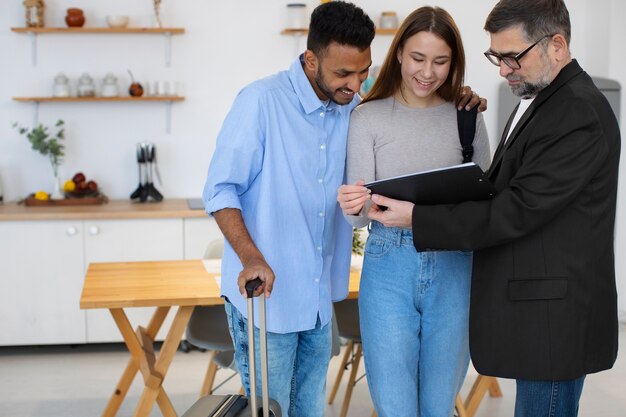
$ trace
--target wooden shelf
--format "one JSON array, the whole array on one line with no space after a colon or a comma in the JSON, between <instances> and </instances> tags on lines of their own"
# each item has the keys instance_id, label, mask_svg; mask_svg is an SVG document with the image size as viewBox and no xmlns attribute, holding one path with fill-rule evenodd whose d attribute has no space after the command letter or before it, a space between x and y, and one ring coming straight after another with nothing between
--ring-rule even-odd
<instances>
[{"instance_id":1,"label":"wooden shelf","mask_svg":"<svg viewBox=\"0 0 626 417\"><path fill-rule=\"evenodd\" d=\"M10 29L17 33L51 34L110 34L114 33L125 34L185 34L185 28L120 28L96 27L64 28L42 27L44 28L26 27L15 27Z\"/></svg>"},{"instance_id":2,"label":"wooden shelf","mask_svg":"<svg viewBox=\"0 0 626 417\"><path fill-rule=\"evenodd\" d=\"M45 27L41 28L31 27L14 27L10 29L16 33L29 35L31 42L32 65L36 65L37 61L37 44L36 40L39 34L134 34L155 34L164 36L166 41L165 46L165 65L169 68L171 61L171 35L182 34L186 33L184 28L126 28L92 27L82 27L78 28L62 27Z\"/></svg>"},{"instance_id":3,"label":"wooden shelf","mask_svg":"<svg viewBox=\"0 0 626 417\"><path fill-rule=\"evenodd\" d=\"M123 96L121 97L13 97L13 100L20 102L99 102L147 102L149 101L162 102L184 101L185 97L181 96L157 96L137 97Z\"/></svg>"},{"instance_id":4,"label":"wooden shelf","mask_svg":"<svg viewBox=\"0 0 626 417\"><path fill-rule=\"evenodd\" d=\"M304 35L308 34L308 29L299 29L287 28L281 31L282 36L283 35ZM397 29L376 29L376 34L381 35L394 35L397 31Z\"/></svg>"},{"instance_id":5,"label":"wooden shelf","mask_svg":"<svg viewBox=\"0 0 626 417\"><path fill-rule=\"evenodd\" d=\"M39 121L38 116L40 103L56 103L63 102L67 103L84 102L144 102L161 102L166 104L165 126L166 133L171 133L171 108L173 103L182 101L186 98L183 96L157 96L137 97L123 96L121 97L13 97L14 101L29 103L33 103L33 126L38 125Z\"/></svg>"}]
</instances>

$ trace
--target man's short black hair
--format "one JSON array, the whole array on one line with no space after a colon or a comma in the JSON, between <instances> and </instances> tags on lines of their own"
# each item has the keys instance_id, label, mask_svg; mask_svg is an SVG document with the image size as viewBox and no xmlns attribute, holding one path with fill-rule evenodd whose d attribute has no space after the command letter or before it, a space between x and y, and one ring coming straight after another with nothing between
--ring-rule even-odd
<instances>
[{"instance_id":1,"label":"man's short black hair","mask_svg":"<svg viewBox=\"0 0 626 417\"><path fill-rule=\"evenodd\" d=\"M356 47L361 51L366 49L370 46L375 34L375 26L373 22L363 10L352 3L340 1L333 1L317 6L312 13L311 18L307 42L307 48L313 52L318 56L323 56L327 47L333 42L343 45L347 45Z\"/></svg>"}]
</instances>

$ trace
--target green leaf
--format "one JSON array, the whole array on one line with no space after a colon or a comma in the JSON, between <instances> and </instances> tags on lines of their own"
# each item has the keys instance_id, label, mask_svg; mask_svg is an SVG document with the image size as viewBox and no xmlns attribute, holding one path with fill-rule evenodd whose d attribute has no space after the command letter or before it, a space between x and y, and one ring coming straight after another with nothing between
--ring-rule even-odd
<instances>
[{"instance_id":1,"label":"green leaf","mask_svg":"<svg viewBox=\"0 0 626 417\"><path fill-rule=\"evenodd\" d=\"M63 120L58 120L55 125L59 129L55 135L52 135L49 128L40 123L35 127L30 130L15 123L13 125L21 135L25 135L31 144L32 149L48 157L53 165L53 168L62 162L62 158L64 155L64 145L59 142L65 139L63 126L64 124Z\"/></svg>"}]
</instances>

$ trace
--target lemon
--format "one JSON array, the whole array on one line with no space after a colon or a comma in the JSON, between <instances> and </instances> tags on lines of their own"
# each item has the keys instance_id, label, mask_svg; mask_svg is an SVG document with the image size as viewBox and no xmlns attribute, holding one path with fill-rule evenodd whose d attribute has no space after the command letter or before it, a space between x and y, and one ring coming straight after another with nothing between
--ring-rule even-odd
<instances>
[{"instance_id":1,"label":"lemon","mask_svg":"<svg viewBox=\"0 0 626 417\"><path fill-rule=\"evenodd\" d=\"M63 191L66 192L71 192L75 191L76 187L76 185L74 181L72 180L67 180L63 185Z\"/></svg>"},{"instance_id":2,"label":"lemon","mask_svg":"<svg viewBox=\"0 0 626 417\"><path fill-rule=\"evenodd\" d=\"M36 192L34 197L36 200L40 200L44 201L49 200L49 194L44 191L39 191L37 192Z\"/></svg>"}]
</instances>

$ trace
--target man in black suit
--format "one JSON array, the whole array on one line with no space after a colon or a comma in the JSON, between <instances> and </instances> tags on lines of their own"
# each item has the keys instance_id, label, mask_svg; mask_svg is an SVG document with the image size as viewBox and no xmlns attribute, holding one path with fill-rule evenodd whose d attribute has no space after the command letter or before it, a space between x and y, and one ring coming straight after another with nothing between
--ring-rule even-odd
<instances>
[{"instance_id":1,"label":"man in black suit","mask_svg":"<svg viewBox=\"0 0 626 417\"><path fill-rule=\"evenodd\" d=\"M490 48L485 54L507 80L512 91L522 99L510 118L487 175L499 192L492 200L449 205L420 206L372 195L374 203L388 208L385 212L373 207L369 217L388 226L412 226L415 247L419 251L446 249L475 250L471 293L470 336L471 357L478 372L487 375L517 379L516 417L576 416L585 375L611 368L617 355L618 331L614 259L614 231L620 140L618 123L606 99L569 53L570 19L564 0L501 0L488 16L485 26L491 37Z\"/></svg>"}]
</instances>

